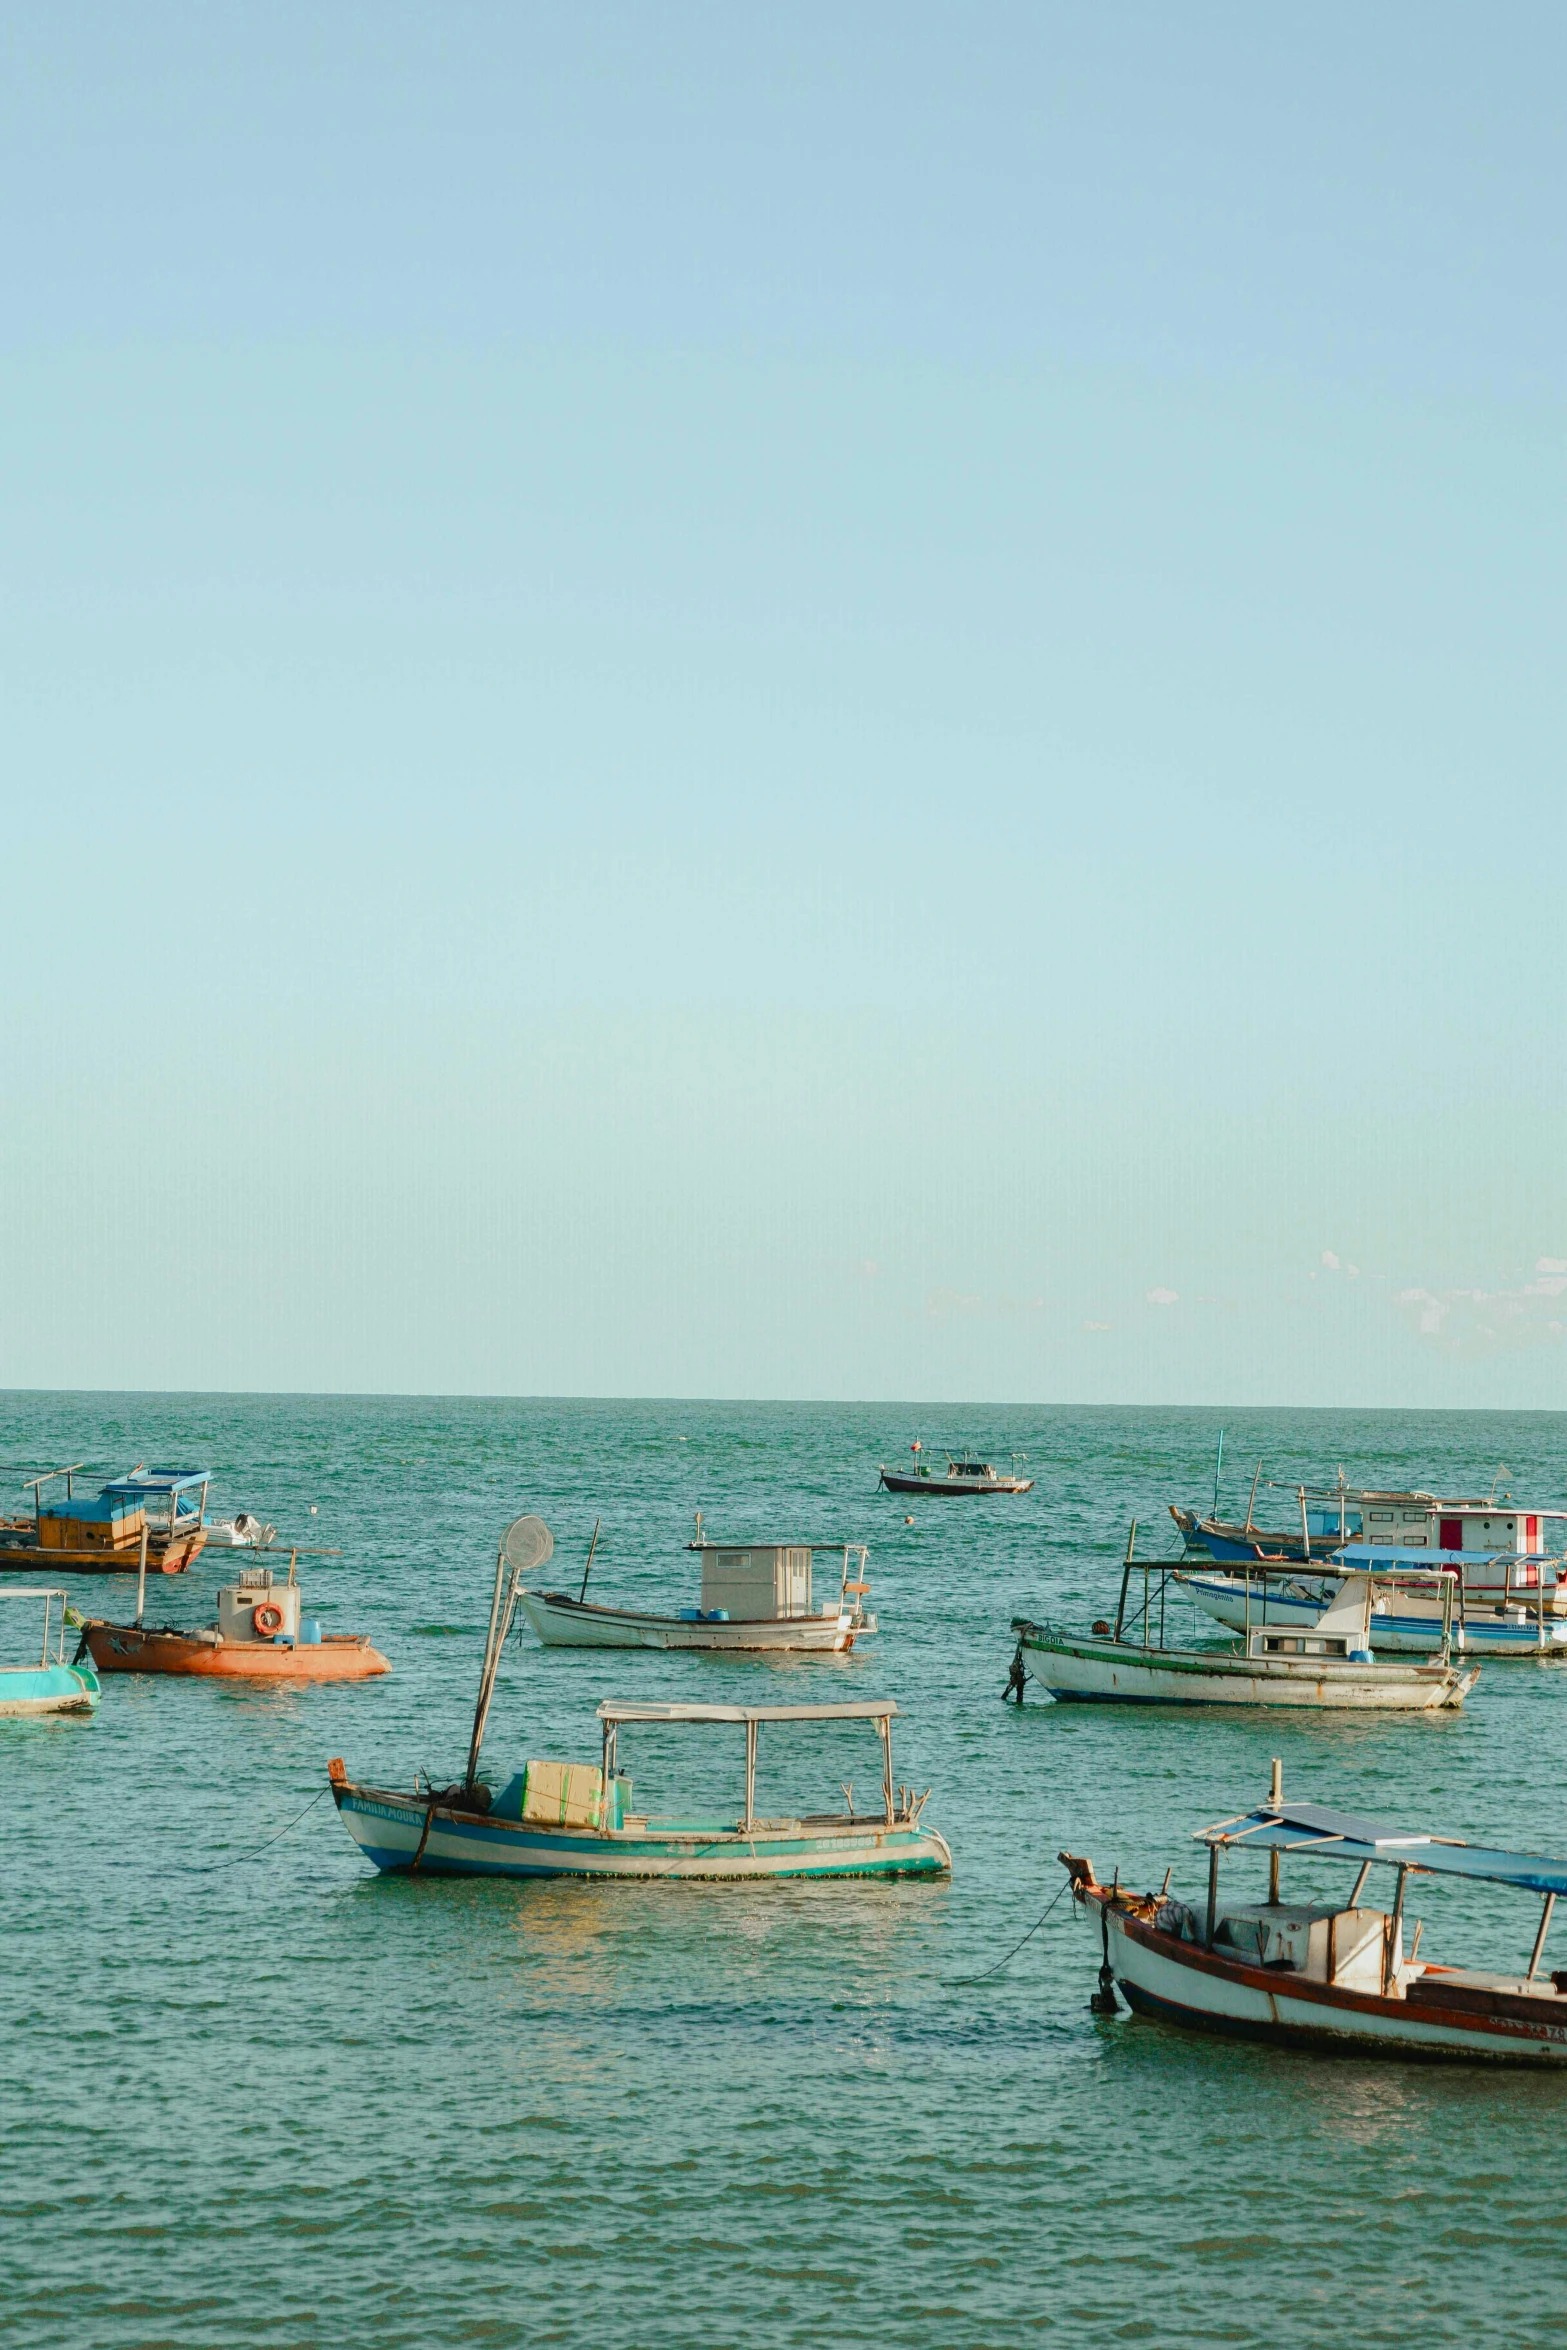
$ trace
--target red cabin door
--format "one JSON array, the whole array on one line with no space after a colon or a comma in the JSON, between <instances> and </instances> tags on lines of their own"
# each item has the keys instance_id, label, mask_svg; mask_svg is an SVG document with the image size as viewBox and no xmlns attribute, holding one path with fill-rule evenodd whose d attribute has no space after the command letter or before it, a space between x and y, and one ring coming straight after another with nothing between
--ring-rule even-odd
<instances>
[{"instance_id":1,"label":"red cabin door","mask_svg":"<svg viewBox=\"0 0 1567 2350\"><path fill-rule=\"evenodd\" d=\"M1444 1550L1460 1550L1462 1546L1463 1521L1458 1518L1444 1518L1439 1521L1439 1546Z\"/></svg>"},{"instance_id":2,"label":"red cabin door","mask_svg":"<svg viewBox=\"0 0 1567 2350\"><path fill-rule=\"evenodd\" d=\"M1530 1514L1525 1519L1526 1537L1525 1548L1528 1553L1538 1552L1540 1541L1540 1522L1538 1514Z\"/></svg>"}]
</instances>

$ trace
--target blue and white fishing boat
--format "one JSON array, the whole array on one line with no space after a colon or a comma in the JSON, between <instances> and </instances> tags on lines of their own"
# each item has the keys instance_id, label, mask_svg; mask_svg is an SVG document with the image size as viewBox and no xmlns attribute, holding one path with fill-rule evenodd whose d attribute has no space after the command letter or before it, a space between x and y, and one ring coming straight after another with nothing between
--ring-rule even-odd
<instances>
[{"instance_id":1,"label":"blue and white fishing boat","mask_svg":"<svg viewBox=\"0 0 1567 2350\"><path fill-rule=\"evenodd\" d=\"M936 1874L951 1871L951 1852L941 1835L921 1822L927 1795L894 1784L890 1723L899 1709L890 1699L797 1706L605 1702L598 1707L603 1749L599 1766L531 1760L498 1790L479 1777L479 1762L500 1659L524 1578L550 1554L553 1538L537 1518L523 1518L507 1530L498 1555L490 1621L466 1772L453 1786L391 1789L352 1782L340 1757L329 1763L329 1782L343 1825L380 1871L518 1877L736 1879ZM807 1723L866 1723L880 1739L883 1766L879 1805L856 1813L849 1784L846 1811L762 1817L755 1807L759 1729ZM618 1770L617 1735L627 1725L737 1726L745 1731L743 1802L696 1819L633 1813L631 1781Z\"/></svg>"},{"instance_id":2,"label":"blue and white fishing boat","mask_svg":"<svg viewBox=\"0 0 1567 2350\"><path fill-rule=\"evenodd\" d=\"M0 1602L42 1601L43 1605L42 1641L37 1662L0 1664L0 1716L91 1714L99 1704L100 1684L90 1662L68 1663L64 1654L68 1595L62 1587L0 1587Z\"/></svg>"},{"instance_id":3,"label":"blue and white fishing boat","mask_svg":"<svg viewBox=\"0 0 1567 2350\"><path fill-rule=\"evenodd\" d=\"M485 1782L470 1779L444 1790L393 1791L351 1783L340 1759L328 1766L334 1797L345 1826L367 1858L383 1871L516 1877L731 1879L929 1875L950 1872L953 1860L944 1838L921 1821L926 1796L893 1785L890 1724L898 1709L890 1699L794 1706L604 1702L597 1710L604 1737L601 1767L531 1761L496 1794ZM872 1810L762 1817L755 1810L755 1781L759 1729L832 1722L863 1722L880 1736L883 1761L881 1803ZM736 1726L744 1729L744 1798L735 1806L695 1818L659 1817L631 1810L632 1782L617 1770L617 1733L626 1725Z\"/></svg>"},{"instance_id":4,"label":"blue and white fishing boat","mask_svg":"<svg viewBox=\"0 0 1567 2350\"><path fill-rule=\"evenodd\" d=\"M1390 1654L1438 1654L1444 1641L1444 1586L1451 1595L1451 1613L1457 1641L1466 1654L1495 1661L1567 1657L1567 1574L1562 1560L1439 1550L1414 1568L1407 1552L1374 1544L1350 1543L1334 1556L1329 1573L1272 1564L1179 1569L1172 1578L1206 1614L1229 1629L1246 1632L1259 1627L1315 1632L1351 1574L1369 1572L1377 1578L1371 1630L1376 1650Z\"/></svg>"},{"instance_id":5,"label":"blue and white fishing boat","mask_svg":"<svg viewBox=\"0 0 1567 2350\"><path fill-rule=\"evenodd\" d=\"M1479 1586L1486 1566L1504 1556L1528 1563L1567 1549L1567 1510L1539 1508L1521 1509L1505 1494L1449 1500L1421 1490L1377 1490L1351 1487L1342 1478L1331 1487L1269 1485L1265 1490L1290 1494L1292 1525L1265 1527L1256 1522L1260 1463L1240 1522L1220 1518L1216 1478L1214 1508L1207 1517L1173 1503L1169 1511L1189 1548L1223 1564L1327 1564L1353 1546L1378 1555L1391 1551L1410 1566L1458 1560Z\"/></svg>"},{"instance_id":6,"label":"blue and white fishing boat","mask_svg":"<svg viewBox=\"0 0 1567 2350\"><path fill-rule=\"evenodd\" d=\"M1215 1510L1208 1519L1171 1507L1187 1546L1187 1566L1178 1579L1199 1608L1229 1629L1248 1632L1256 1625L1312 1631L1339 1591L1342 1571L1375 1573L1379 1582L1373 1625L1378 1649L1391 1654L1431 1654L1441 1648L1444 1581L1455 1585L1453 1614L1464 1650L1487 1657L1533 1659L1567 1652L1567 1510L1519 1508L1496 1482L1487 1497L1445 1501L1428 1492L1351 1488L1342 1476L1333 1488L1293 1487L1299 1530L1289 1533L1255 1524L1260 1463L1241 1524L1222 1521Z\"/></svg>"}]
</instances>

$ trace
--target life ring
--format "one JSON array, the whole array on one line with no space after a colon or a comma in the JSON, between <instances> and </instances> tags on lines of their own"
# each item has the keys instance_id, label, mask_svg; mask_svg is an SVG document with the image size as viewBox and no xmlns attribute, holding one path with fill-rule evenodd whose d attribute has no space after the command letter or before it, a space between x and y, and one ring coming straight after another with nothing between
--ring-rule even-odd
<instances>
[{"instance_id":1,"label":"life ring","mask_svg":"<svg viewBox=\"0 0 1567 2350\"><path fill-rule=\"evenodd\" d=\"M284 1619L282 1610L273 1603L265 1602L254 1607L251 1624L258 1635L270 1638L281 1630Z\"/></svg>"}]
</instances>

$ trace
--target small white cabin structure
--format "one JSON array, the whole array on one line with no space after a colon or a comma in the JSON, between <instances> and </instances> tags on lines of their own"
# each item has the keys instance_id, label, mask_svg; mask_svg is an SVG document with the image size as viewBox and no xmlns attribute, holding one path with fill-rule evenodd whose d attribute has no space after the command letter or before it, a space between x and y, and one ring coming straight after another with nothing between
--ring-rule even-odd
<instances>
[{"instance_id":1,"label":"small white cabin structure","mask_svg":"<svg viewBox=\"0 0 1567 2350\"><path fill-rule=\"evenodd\" d=\"M735 1621L774 1621L811 1615L813 1546L766 1544L723 1546L704 1542L699 1545L701 1560L701 1609L706 1616L720 1609Z\"/></svg>"}]
</instances>

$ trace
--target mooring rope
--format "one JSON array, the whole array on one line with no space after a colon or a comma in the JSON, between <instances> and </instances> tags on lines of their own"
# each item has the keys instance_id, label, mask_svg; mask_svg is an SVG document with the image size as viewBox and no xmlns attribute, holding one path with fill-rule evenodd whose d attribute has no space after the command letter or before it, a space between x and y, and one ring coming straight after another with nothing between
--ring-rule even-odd
<instances>
[{"instance_id":1,"label":"mooring rope","mask_svg":"<svg viewBox=\"0 0 1567 2350\"><path fill-rule=\"evenodd\" d=\"M986 1981L1008 1963L1040 1929L1064 1893L1070 1888L1071 1881L1069 1877L1063 1883L1041 1916L1022 1938L993 1966L977 1977L949 1979L948 1987L971 1987Z\"/></svg>"},{"instance_id":2,"label":"mooring rope","mask_svg":"<svg viewBox=\"0 0 1567 2350\"><path fill-rule=\"evenodd\" d=\"M178 1873L210 1874L255 1859L289 1833L331 1790L326 1787L318 1791L309 1804L282 1829L263 1843L249 1851L212 1864L197 1866L185 1864Z\"/></svg>"}]
</instances>

